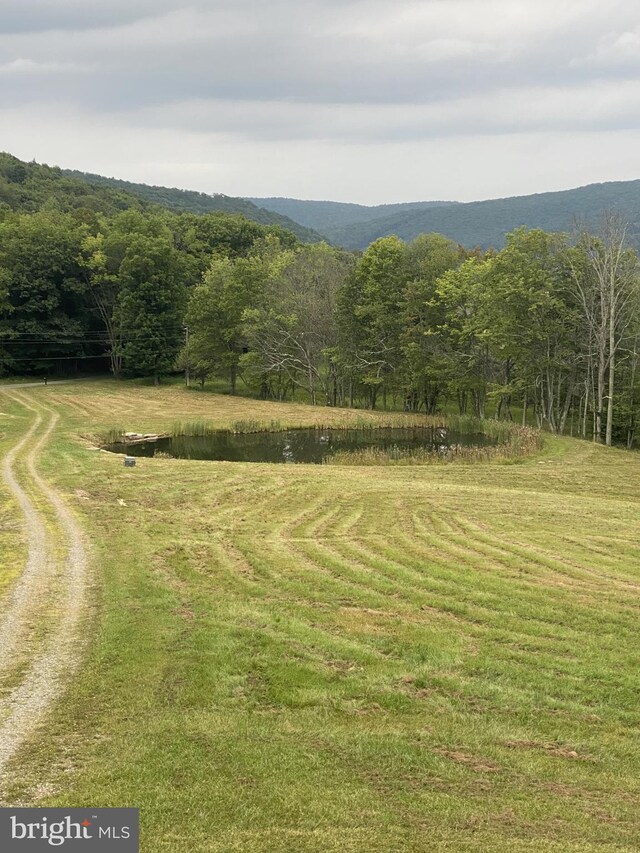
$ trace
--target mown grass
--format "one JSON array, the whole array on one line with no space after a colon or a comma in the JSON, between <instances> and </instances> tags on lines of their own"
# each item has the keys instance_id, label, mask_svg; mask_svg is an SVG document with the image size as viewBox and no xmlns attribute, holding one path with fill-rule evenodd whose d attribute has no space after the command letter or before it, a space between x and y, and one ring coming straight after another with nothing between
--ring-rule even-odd
<instances>
[{"instance_id":1,"label":"mown grass","mask_svg":"<svg viewBox=\"0 0 640 853\"><path fill-rule=\"evenodd\" d=\"M164 386L158 389L134 383L104 381L33 389L33 393L49 395L65 406L66 423L90 439L100 438L110 431L150 433L169 432L173 430L233 429L239 426L239 431L260 429L273 423L280 429L320 426L324 427L409 426L441 421L409 413L340 409L312 406L293 403L281 403L201 393L176 385Z\"/></svg>"},{"instance_id":2,"label":"mown grass","mask_svg":"<svg viewBox=\"0 0 640 853\"><path fill-rule=\"evenodd\" d=\"M548 439L544 451L517 464L389 467L287 466L139 459L136 469L123 469L121 458L93 451L77 435L97 435L115 422L138 432L163 431L178 419L230 425L241 419L305 426L347 413L102 383L33 390L31 400L45 400L63 413L62 429L43 461L44 472L64 491L87 526L101 583L92 650L77 682L20 762L4 795L6 802L140 806L144 851L318 851L629 851L637 849L640 765L637 644L640 582L640 456L565 439Z\"/></svg>"}]
</instances>

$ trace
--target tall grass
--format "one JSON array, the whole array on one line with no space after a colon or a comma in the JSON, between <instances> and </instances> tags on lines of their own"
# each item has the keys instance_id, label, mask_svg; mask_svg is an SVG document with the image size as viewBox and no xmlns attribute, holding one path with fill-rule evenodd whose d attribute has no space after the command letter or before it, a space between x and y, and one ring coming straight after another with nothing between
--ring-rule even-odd
<instances>
[{"instance_id":1,"label":"tall grass","mask_svg":"<svg viewBox=\"0 0 640 853\"><path fill-rule=\"evenodd\" d=\"M302 429L313 429L321 431L332 430L370 430L396 428L411 429L438 428L447 428L447 419L443 417L389 415L381 417L375 421L361 416L355 418L349 417L329 421L325 423L319 421L313 424L303 423L283 423L279 420L262 421L255 419L235 420L227 426L214 425L207 421L174 422L169 433L174 436L206 436L221 432L243 434L261 432L278 432Z\"/></svg>"},{"instance_id":2,"label":"tall grass","mask_svg":"<svg viewBox=\"0 0 640 853\"><path fill-rule=\"evenodd\" d=\"M466 420L465 429L460 429L458 424L451 428L464 434L478 434L496 440L496 444L488 446L472 446L457 444L432 448L403 448L395 446L390 448L369 448L351 451L339 451L326 460L325 464L374 466L378 465L415 465L460 462L470 463L506 460L511 460L532 455L542 449L544 442L543 436L538 430L509 423L482 420L475 418Z\"/></svg>"},{"instance_id":3,"label":"tall grass","mask_svg":"<svg viewBox=\"0 0 640 853\"><path fill-rule=\"evenodd\" d=\"M241 434L260 432L277 432L287 428L282 426L278 420L272 420L268 423L252 419L234 421L227 427L213 424L209 421L201 420L182 422L175 422L170 429L170 434L174 436L197 437L207 437L222 432Z\"/></svg>"},{"instance_id":4,"label":"tall grass","mask_svg":"<svg viewBox=\"0 0 640 853\"><path fill-rule=\"evenodd\" d=\"M491 419L481 419L477 417L469 415L449 415L446 419L447 425L450 429L465 435L474 434L481 434L500 443L508 443L514 435L514 432L522 428L513 422L507 421L499 421Z\"/></svg>"},{"instance_id":5,"label":"tall grass","mask_svg":"<svg viewBox=\"0 0 640 853\"><path fill-rule=\"evenodd\" d=\"M206 437L211 435L218 431L210 422L203 420L194 420L196 421L184 422L178 421L171 426L169 433L173 436Z\"/></svg>"},{"instance_id":6,"label":"tall grass","mask_svg":"<svg viewBox=\"0 0 640 853\"><path fill-rule=\"evenodd\" d=\"M108 445L112 444L123 443L125 430L122 426L113 426L108 428L98 436L99 442L102 445Z\"/></svg>"}]
</instances>

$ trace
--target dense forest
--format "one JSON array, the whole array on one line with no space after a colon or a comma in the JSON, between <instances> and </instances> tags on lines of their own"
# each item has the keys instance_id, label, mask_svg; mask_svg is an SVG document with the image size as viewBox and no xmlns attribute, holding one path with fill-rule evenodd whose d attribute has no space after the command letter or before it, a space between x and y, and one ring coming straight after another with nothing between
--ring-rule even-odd
<instances>
[{"instance_id":1,"label":"dense forest","mask_svg":"<svg viewBox=\"0 0 640 853\"><path fill-rule=\"evenodd\" d=\"M256 242L272 237L282 246L298 245L297 237L279 226L261 226L240 215L220 213L204 214L174 213L120 190L66 176L58 169L22 162L8 154L0 154L0 374L26 374L47 375L107 370L119 373L126 357L128 371L158 374L171 370L184 335L183 316L187 294L200 279L215 253L231 259L248 253ZM140 350L143 341L158 348L152 361Z\"/></svg>"},{"instance_id":2,"label":"dense forest","mask_svg":"<svg viewBox=\"0 0 640 853\"><path fill-rule=\"evenodd\" d=\"M397 235L408 242L422 233L434 232L441 233L466 247L501 248L505 245L505 235L517 227L537 228L552 232L564 232L574 230L577 222L586 227L595 228L606 210L616 210L630 225L630 237L637 246L640 227L640 181L627 181L591 185L571 190L468 203L425 202L369 207L320 201L301 201L290 199L251 199L266 209L279 212L310 226L325 236L331 243L355 250L362 250L381 236Z\"/></svg>"},{"instance_id":3,"label":"dense forest","mask_svg":"<svg viewBox=\"0 0 640 853\"><path fill-rule=\"evenodd\" d=\"M489 410L499 418L533 420L549 430L633 445L640 398L639 352L640 318L638 257L629 244L629 226L614 212L602 218L598 232L578 231L570 235L521 228L509 233L501 251L468 250L441 234L423 234L408 243L393 235L377 239L363 253L353 253L324 244L305 244L281 227L259 225L238 215L177 213L145 202L118 189L88 183L5 155L0 160L0 364L2 374L50 375L109 370L116 376L160 376L183 369L196 383L223 377L234 394L239 383L263 399L305 399L319 405L399 408L430 413L446 408L482 418Z\"/></svg>"},{"instance_id":4,"label":"dense forest","mask_svg":"<svg viewBox=\"0 0 640 853\"><path fill-rule=\"evenodd\" d=\"M324 238L318 232L285 214L256 205L250 200L217 193L213 195L195 191L136 183L73 170L63 170L63 175L99 186L108 187L140 198L147 202L175 211L201 214L216 213L239 214L252 221L265 225L274 225L287 229L296 235L301 242L321 242Z\"/></svg>"}]
</instances>

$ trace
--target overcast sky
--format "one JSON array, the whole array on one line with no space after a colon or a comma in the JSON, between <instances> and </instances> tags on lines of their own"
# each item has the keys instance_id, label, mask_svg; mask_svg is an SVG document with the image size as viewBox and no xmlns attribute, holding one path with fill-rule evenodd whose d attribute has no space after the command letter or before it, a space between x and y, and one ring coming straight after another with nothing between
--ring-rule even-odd
<instances>
[{"instance_id":1,"label":"overcast sky","mask_svg":"<svg viewBox=\"0 0 640 853\"><path fill-rule=\"evenodd\" d=\"M640 2L634 0L260 0L0 0L0 147L20 157L132 180L237 195L276 195L367 203L437 199L469 200L567 188L594 182L640 178Z\"/></svg>"}]
</instances>

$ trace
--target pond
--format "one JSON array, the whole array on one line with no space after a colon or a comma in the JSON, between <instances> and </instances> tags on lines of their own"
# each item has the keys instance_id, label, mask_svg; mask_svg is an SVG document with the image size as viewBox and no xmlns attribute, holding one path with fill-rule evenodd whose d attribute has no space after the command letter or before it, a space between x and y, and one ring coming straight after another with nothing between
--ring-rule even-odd
<instances>
[{"instance_id":1,"label":"pond","mask_svg":"<svg viewBox=\"0 0 640 853\"><path fill-rule=\"evenodd\" d=\"M148 442L130 444L118 443L107 446L106 450L142 457L152 457L159 453L177 458L218 461L321 464L338 452L350 452L373 448L384 451L422 449L436 452L454 445L473 446L489 446L497 443L481 434L463 434L441 427L414 427L408 428L344 429L296 429L274 432L236 433L221 431L204 436L175 436Z\"/></svg>"}]
</instances>

